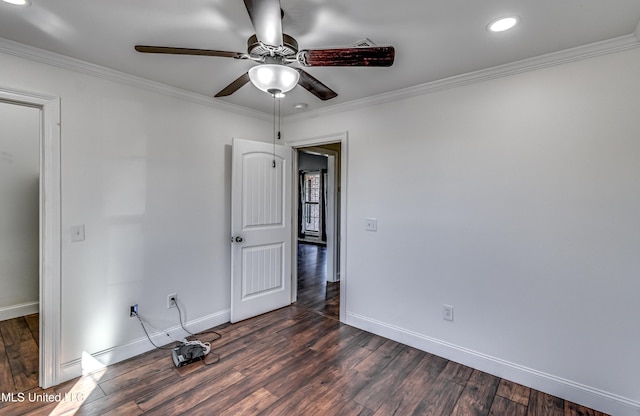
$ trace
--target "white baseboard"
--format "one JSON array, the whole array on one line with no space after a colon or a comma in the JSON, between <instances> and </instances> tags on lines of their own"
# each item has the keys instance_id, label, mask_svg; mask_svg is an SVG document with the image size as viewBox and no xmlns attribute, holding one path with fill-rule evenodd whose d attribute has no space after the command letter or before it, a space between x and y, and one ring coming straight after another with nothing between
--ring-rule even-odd
<instances>
[{"instance_id":1,"label":"white baseboard","mask_svg":"<svg viewBox=\"0 0 640 416\"><path fill-rule=\"evenodd\" d=\"M569 380L529 368L430 337L347 311L346 323L361 329L450 360L529 387L612 415L621 416L640 416L640 402L629 399Z\"/></svg>"},{"instance_id":2,"label":"white baseboard","mask_svg":"<svg viewBox=\"0 0 640 416\"><path fill-rule=\"evenodd\" d=\"M101 364L107 366L133 357L152 350L155 348L145 336L128 344L115 347L90 355ZM226 323L230 321L230 310L228 309L191 321L185 323L185 326L191 331L195 333ZM83 375L82 357L61 365L60 378L59 382L61 383ZM167 341L167 333L177 339L183 338L185 334L180 325L167 329L163 332L149 333L150 337L156 345L164 345Z\"/></svg>"},{"instance_id":3,"label":"white baseboard","mask_svg":"<svg viewBox=\"0 0 640 416\"><path fill-rule=\"evenodd\" d=\"M0 321L11 319L32 314L39 312L39 302L31 302L5 307L0 308Z\"/></svg>"}]
</instances>

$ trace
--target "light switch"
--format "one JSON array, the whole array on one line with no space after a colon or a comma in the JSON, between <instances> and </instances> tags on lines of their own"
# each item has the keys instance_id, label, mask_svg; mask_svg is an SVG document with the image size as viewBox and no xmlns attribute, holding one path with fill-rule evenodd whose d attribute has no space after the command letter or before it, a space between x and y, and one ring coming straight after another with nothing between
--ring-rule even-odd
<instances>
[{"instance_id":1,"label":"light switch","mask_svg":"<svg viewBox=\"0 0 640 416\"><path fill-rule=\"evenodd\" d=\"M366 221L366 231L370 231L377 232L377 219L375 218L367 218Z\"/></svg>"},{"instance_id":2,"label":"light switch","mask_svg":"<svg viewBox=\"0 0 640 416\"><path fill-rule=\"evenodd\" d=\"M80 225L71 226L71 241L74 242L84 241L85 239L85 228L84 224Z\"/></svg>"}]
</instances>

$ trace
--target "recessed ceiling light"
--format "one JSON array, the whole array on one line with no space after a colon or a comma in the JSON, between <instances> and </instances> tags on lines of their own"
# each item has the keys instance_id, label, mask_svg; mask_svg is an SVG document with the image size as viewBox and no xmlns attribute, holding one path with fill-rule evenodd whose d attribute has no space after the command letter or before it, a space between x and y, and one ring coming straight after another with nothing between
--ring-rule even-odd
<instances>
[{"instance_id":1,"label":"recessed ceiling light","mask_svg":"<svg viewBox=\"0 0 640 416\"><path fill-rule=\"evenodd\" d=\"M26 6L30 5L30 1L28 0L2 0L5 2L13 5L22 6Z\"/></svg>"},{"instance_id":2,"label":"recessed ceiling light","mask_svg":"<svg viewBox=\"0 0 640 416\"><path fill-rule=\"evenodd\" d=\"M298 110L302 110L307 108L308 106L308 104L304 103L298 103L294 105L294 109Z\"/></svg>"},{"instance_id":3,"label":"recessed ceiling light","mask_svg":"<svg viewBox=\"0 0 640 416\"><path fill-rule=\"evenodd\" d=\"M500 32L508 30L512 28L518 24L519 20L518 18L514 16L506 17L497 19L493 21L489 24L488 29L493 32Z\"/></svg>"}]
</instances>

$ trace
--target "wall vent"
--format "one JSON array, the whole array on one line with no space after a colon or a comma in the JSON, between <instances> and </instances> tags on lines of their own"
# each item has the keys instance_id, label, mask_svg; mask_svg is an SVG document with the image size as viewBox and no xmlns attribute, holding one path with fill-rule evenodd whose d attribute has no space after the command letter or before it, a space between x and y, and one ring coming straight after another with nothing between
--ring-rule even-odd
<instances>
[{"instance_id":1,"label":"wall vent","mask_svg":"<svg viewBox=\"0 0 640 416\"><path fill-rule=\"evenodd\" d=\"M369 47L376 46L376 44L374 42L367 38L366 38L356 42L351 46L354 47Z\"/></svg>"}]
</instances>

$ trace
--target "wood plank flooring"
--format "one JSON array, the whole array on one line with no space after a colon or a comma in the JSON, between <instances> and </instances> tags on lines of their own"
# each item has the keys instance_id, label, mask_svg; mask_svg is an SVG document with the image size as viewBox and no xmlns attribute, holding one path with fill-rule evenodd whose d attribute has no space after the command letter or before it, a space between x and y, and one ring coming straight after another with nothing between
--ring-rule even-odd
<instances>
[{"instance_id":1,"label":"wood plank flooring","mask_svg":"<svg viewBox=\"0 0 640 416\"><path fill-rule=\"evenodd\" d=\"M220 356L220 362L208 365L200 361L178 369L173 366L168 350L155 350L44 391L38 388L30 390L34 394L61 394L59 402L29 401L26 397L23 403L0 402L0 415L59 415L66 414L89 415L287 415L349 415L372 416L401 415L519 415L526 416L545 415L604 415L598 412L378 336L343 324L336 319L324 315L316 300L307 300L302 297L294 305L235 324L226 324L215 328L223 337L214 342L212 351ZM200 338L205 340L212 335L203 334Z\"/></svg>"},{"instance_id":2,"label":"wood plank flooring","mask_svg":"<svg viewBox=\"0 0 640 416\"><path fill-rule=\"evenodd\" d=\"M598 412L562 400L343 324L307 308L291 306L236 324L227 324L217 328L224 338L214 342L213 352L220 354L220 363L207 365L202 362L175 369L168 351L156 350L45 391L68 399L59 403L36 402L0 403L0 415L42 414L119 415L356 415L603 415ZM31 391L42 393L39 388Z\"/></svg>"},{"instance_id":3,"label":"wood plank flooring","mask_svg":"<svg viewBox=\"0 0 640 416\"><path fill-rule=\"evenodd\" d=\"M298 245L298 274L297 278L298 290L298 297L296 305L310 309L326 317L334 319L339 319L340 282L326 282L326 246L302 243Z\"/></svg>"},{"instance_id":4,"label":"wood plank flooring","mask_svg":"<svg viewBox=\"0 0 640 416\"><path fill-rule=\"evenodd\" d=\"M0 392L19 392L28 390L38 386L38 376L39 354L38 344L39 336L39 315L35 314L4 321L0 321Z\"/></svg>"}]
</instances>

